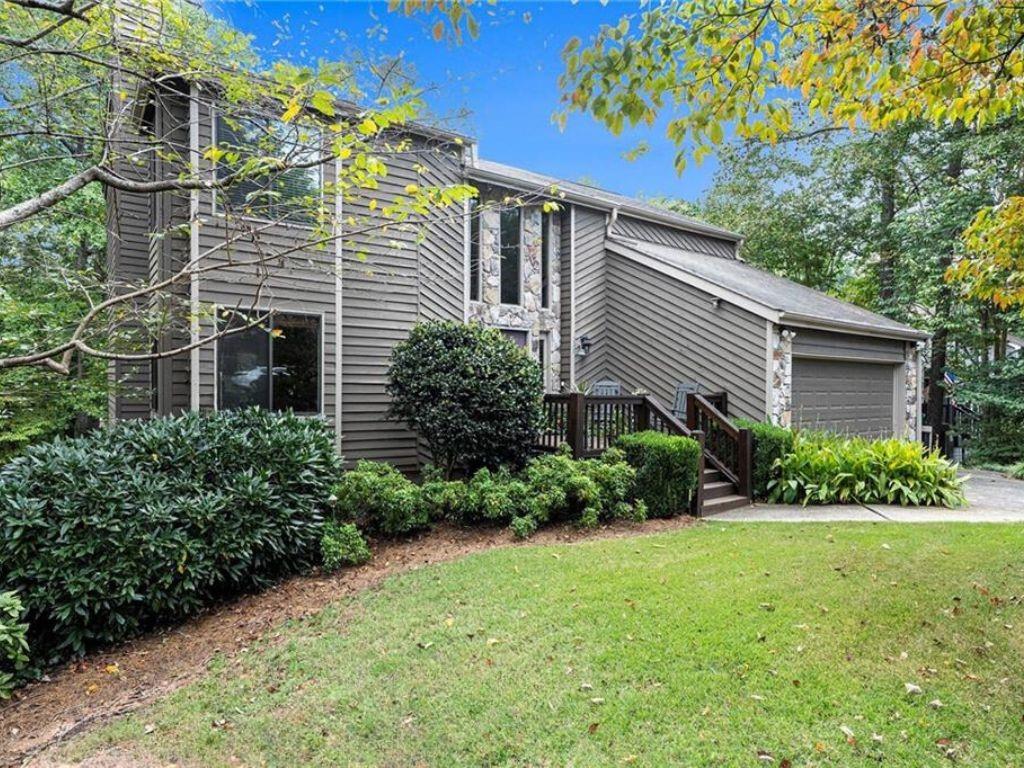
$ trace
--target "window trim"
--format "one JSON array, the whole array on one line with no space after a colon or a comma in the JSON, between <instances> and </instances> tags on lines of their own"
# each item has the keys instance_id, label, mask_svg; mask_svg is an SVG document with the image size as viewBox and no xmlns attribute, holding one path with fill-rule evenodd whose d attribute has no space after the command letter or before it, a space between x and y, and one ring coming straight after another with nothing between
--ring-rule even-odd
<instances>
[{"instance_id":1,"label":"window trim","mask_svg":"<svg viewBox=\"0 0 1024 768\"><path fill-rule=\"evenodd\" d=\"M260 224L270 224L288 229L297 229L307 231L312 231L316 229L316 223L307 223L285 219L270 219L255 215L235 215L237 219ZM218 189L211 189L211 216L226 222L228 215L222 206L218 206L218 198L221 193ZM217 147L219 141L218 132L218 111L216 105L210 105L210 118L211 146ZM318 188L320 203L323 208L326 199L325 186L327 181L325 168L329 164L325 162L317 166L319 173L319 184ZM212 179L216 182L218 165L217 161L211 159L210 168ZM322 145L325 137L324 129L320 129L319 134Z\"/></svg>"},{"instance_id":2,"label":"window trim","mask_svg":"<svg viewBox=\"0 0 1024 768\"><path fill-rule=\"evenodd\" d=\"M325 400L326 394L324 373L326 362L326 323L325 312L313 312L306 310L293 310L285 308L265 306L261 307L248 307L244 311L262 315L271 313L319 318L318 400L319 410L314 412L295 412L296 416L302 418L323 418L325 414ZM219 378L220 345L222 337L218 337L213 343L213 411L217 412L221 411ZM222 310L236 310L236 307L216 303L213 307L216 333ZM272 402L272 381L268 393ZM271 370L273 361L271 350L270 361Z\"/></svg>"},{"instance_id":3,"label":"window trim","mask_svg":"<svg viewBox=\"0 0 1024 768\"><path fill-rule=\"evenodd\" d=\"M523 266L523 229L524 221L523 212L524 208L519 205L512 208L518 212L518 225L517 248L518 253L516 282L518 298L516 303L510 304L503 301L502 293L504 273L504 255L502 251L502 238L501 215L504 211L499 209L498 236L498 261L499 265L498 302L499 306L518 307L524 307Z\"/></svg>"}]
</instances>

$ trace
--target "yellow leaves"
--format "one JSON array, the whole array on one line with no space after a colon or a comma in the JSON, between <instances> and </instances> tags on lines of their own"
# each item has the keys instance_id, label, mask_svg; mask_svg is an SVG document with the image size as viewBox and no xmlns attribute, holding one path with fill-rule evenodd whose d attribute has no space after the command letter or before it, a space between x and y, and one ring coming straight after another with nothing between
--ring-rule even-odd
<instances>
[{"instance_id":1,"label":"yellow leaves","mask_svg":"<svg viewBox=\"0 0 1024 768\"><path fill-rule=\"evenodd\" d=\"M357 127L359 133L365 136L370 136L376 134L379 130L376 121L372 118L368 117L361 121Z\"/></svg>"},{"instance_id":2,"label":"yellow leaves","mask_svg":"<svg viewBox=\"0 0 1024 768\"><path fill-rule=\"evenodd\" d=\"M962 238L967 254L947 270L946 280L963 284L968 296L991 302L1003 309L1015 306L1024 308L1024 197L1010 197L997 207L982 209L964 232Z\"/></svg>"},{"instance_id":3,"label":"yellow leaves","mask_svg":"<svg viewBox=\"0 0 1024 768\"><path fill-rule=\"evenodd\" d=\"M299 115L301 108L297 100L293 100L281 116L281 120L286 123L290 123Z\"/></svg>"}]
</instances>

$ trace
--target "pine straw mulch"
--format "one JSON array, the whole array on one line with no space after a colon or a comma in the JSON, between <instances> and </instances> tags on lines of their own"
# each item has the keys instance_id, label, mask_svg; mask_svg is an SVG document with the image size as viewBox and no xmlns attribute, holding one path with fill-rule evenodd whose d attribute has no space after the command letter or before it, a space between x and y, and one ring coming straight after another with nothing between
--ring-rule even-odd
<instances>
[{"instance_id":1,"label":"pine straw mulch","mask_svg":"<svg viewBox=\"0 0 1024 768\"><path fill-rule=\"evenodd\" d=\"M527 542L517 542L506 530L442 527L410 539L377 543L371 563L330 575L318 573L291 578L274 587L218 606L180 625L158 631L51 671L47 678L17 691L12 701L0 705L0 766L21 765L87 728L137 708L200 677L215 656L234 656L287 621L308 617L331 603L375 586L390 575L498 547L562 543L654 533L679 529L693 524L694 518L684 517L635 523L617 522L592 532L565 525L542 529ZM124 765L116 756L98 756L91 766Z\"/></svg>"}]
</instances>

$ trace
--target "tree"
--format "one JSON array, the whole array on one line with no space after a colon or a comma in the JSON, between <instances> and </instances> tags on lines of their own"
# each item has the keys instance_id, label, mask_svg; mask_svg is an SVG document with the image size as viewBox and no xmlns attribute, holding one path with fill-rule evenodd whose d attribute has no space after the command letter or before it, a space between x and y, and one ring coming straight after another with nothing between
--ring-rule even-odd
<instances>
[{"instance_id":1,"label":"tree","mask_svg":"<svg viewBox=\"0 0 1024 768\"><path fill-rule=\"evenodd\" d=\"M627 125L652 124L662 113L672 110L666 134L680 147L676 165L682 170L690 154L698 161L722 141L729 126L739 138L773 144L799 133L809 135L851 128L882 132L919 120L936 127L956 125L978 133L1016 116L1024 105L1024 5L982 0L942 0L927 5L903 0L848 4L819 0L703 0L699 2L671 0L648 6L640 15L625 15L617 25L603 25L586 47L576 38L565 46L564 113L587 112L617 133ZM965 280L971 294L1004 307L1024 303L1024 200L1014 194L980 211L964 239L969 249L949 271L951 279ZM879 177L884 205L882 226L886 231L894 221L892 167ZM882 272L890 272L891 243L882 243ZM885 298L891 291L885 275L880 287ZM811 120L810 128L798 128L803 113Z\"/></svg>"},{"instance_id":2,"label":"tree","mask_svg":"<svg viewBox=\"0 0 1024 768\"><path fill-rule=\"evenodd\" d=\"M461 215L461 202L474 192L468 185L408 184L405 194L373 210L371 216L347 216L343 235L330 227L334 196L353 203L373 191L387 171L389 157L410 149L401 132L422 107L417 92L395 61L363 68L356 62L322 62L315 68L278 63L263 67L250 49L246 38L192 5L171 0L12 0L0 6L0 199L0 234L15 241L35 237L87 196L115 191L151 196L199 191L220 193L233 236L166 273L130 284L108 285L102 270L69 270L66 242L35 252L42 273L62 276L68 293L80 297L80 311L54 325L28 315L26 326L0 340L0 371L33 365L69 377L81 358L142 362L177 355L226 333L239 332L264 318L258 316L199 338L169 339L169 328L190 320L181 296L193 278L225 270L253 270L265 277L311 249L327 247L336 238L373 234L388 226L421 226L431 215ZM219 115L235 135L210 146L191 147L177 122L158 119L174 100L189 102L216 94ZM267 244L256 258L243 262L220 258L237 242L256 239L271 225L298 214L315 226L288 246ZM337 161L340 173L321 195L296 187L308 169ZM5 284L11 285L30 269L27 252L17 252L3 264ZM181 236L198 214L193 211L167 228L149 233L154 242ZM34 184L11 184L28 170L37 170ZM219 167L216 175L201 171L196 155ZM281 205L283 189L289 189L288 206Z\"/></svg>"}]
</instances>

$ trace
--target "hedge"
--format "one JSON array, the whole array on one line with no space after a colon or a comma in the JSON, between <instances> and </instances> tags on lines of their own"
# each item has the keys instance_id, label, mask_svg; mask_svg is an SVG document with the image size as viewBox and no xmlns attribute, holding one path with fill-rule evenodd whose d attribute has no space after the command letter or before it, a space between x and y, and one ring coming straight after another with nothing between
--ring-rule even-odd
<instances>
[{"instance_id":1,"label":"hedge","mask_svg":"<svg viewBox=\"0 0 1024 768\"><path fill-rule=\"evenodd\" d=\"M753 467L752 478L754 499L765 500L769 497L769 484L777 478L779 472L776 462L792 452L795 439L794 430L765 422L761 422L744 419L736 419L737 426L751 430L753 437Z\"/></svg>"},{"instance_id":2,"label":"hedge","mask_svg":"<svg viewBox=\"0 0 1024 768\"><path fill-rule=\"evenodd\" d=\"M860 502L920 506L959 506L965 501L956 468L936 451L928 451L920 442L895 439L870 440L857 437L800 433L795 442L793 451L778 461L779 478L770 482L770 500L788 503L819 504Z\"/></svg>"},{"instance_id":3,"label":"hedge","mask_svg":"<svg viewBox=\"0 0 1024 768\"><path fill-rule=\"evenodd\" d=\"M15 591L24 604L32 661L41 666L77 656L94 647L123 640L150 627L184 617L223 597L264 586L284 575L306 569L318 559L323 511L340 467L330 430L322 421L252 410L123 422L91 435L32 446L0 471L0 591Z\"/></svg>"},{"instance_id":4,"label":"hedge","mask_svg":"<svg viewBox=\"0 0 1024 768\"><path fill-rule=\"evenodd\" d=\"M649 517L666 517L686 512L699 481L700 444L689 437L675 436L653 431L645 431L620 436L615 445L622 450L628 463L636 469L637 496L645 502Z\"/></svg>"}]
</instances>

